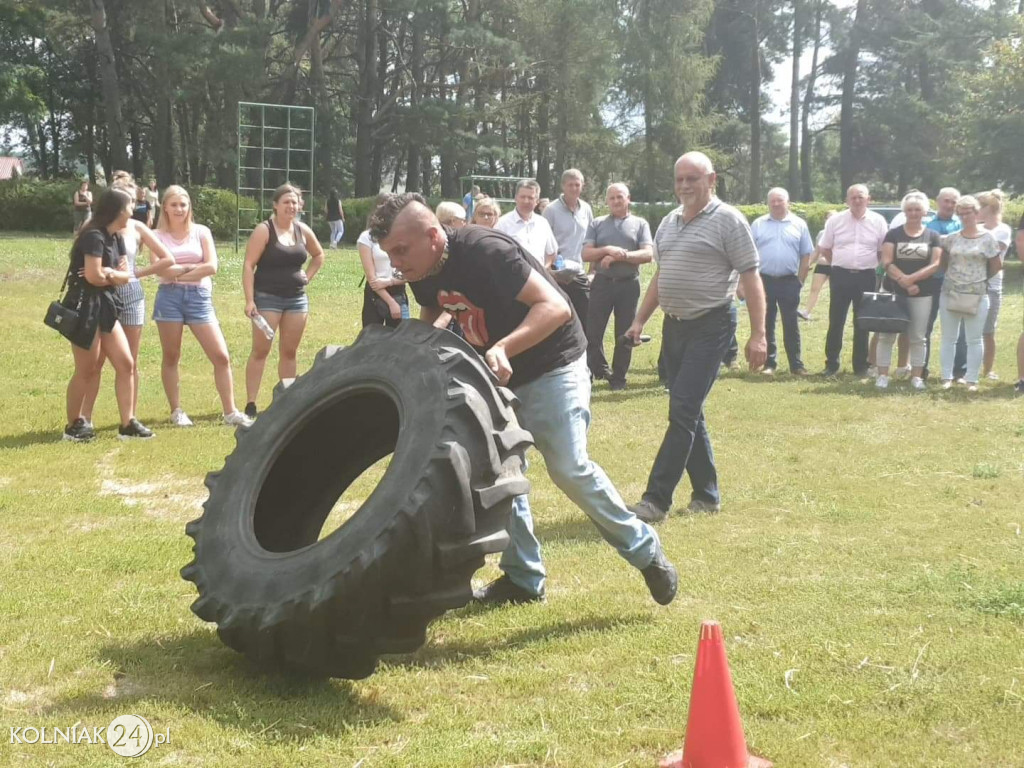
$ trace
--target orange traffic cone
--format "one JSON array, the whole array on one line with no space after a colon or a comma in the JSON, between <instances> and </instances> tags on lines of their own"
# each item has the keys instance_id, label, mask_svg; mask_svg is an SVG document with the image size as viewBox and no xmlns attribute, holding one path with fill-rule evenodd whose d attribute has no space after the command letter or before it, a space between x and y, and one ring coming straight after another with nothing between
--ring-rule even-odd
<instances>
[{"instance_id":1,"label":"orange traffic cone","mask_svg":"<svg viewBox=\"0 0 1024 768\"><path fill-rule=\"evenodd\" d=\"M685 740L683 750L672 753L658 764L663 768L771 768L773 763L748 753L727 660L721 627L717 621L703 621L701 628Z\"/></svg>"}]
</instances>

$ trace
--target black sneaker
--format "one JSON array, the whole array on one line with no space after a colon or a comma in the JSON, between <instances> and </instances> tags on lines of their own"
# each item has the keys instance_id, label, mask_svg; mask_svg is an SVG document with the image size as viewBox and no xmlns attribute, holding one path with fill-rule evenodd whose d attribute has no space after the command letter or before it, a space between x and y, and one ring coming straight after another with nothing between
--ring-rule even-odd
<instances>
[{"instance_id":1,"label":"black sneaker","mask_svg":"<svg viewBox=\"0 0 1024 768\"><path fill-rule=\"evenodd\" d=\"M71 424L66 427L61 440L76 442L87 442L91 440L95 437L95 433L91 425L83 418L79 417Z\"/></svg>"},{"instance_id":2,"label":"black sneaker","mask_svg":"<svg viewBox=\"0 0 1024 768\"><path fill-rule=\"evenodd\" d=\"M245 405L244 414L251 419L255 419L258 413L256 403L251 401Z\"/></svg>"},{"instance_id":3,"label":"black sneaker","mask_svg":"<svg viewBox=\"0 0 1024 768\"><path fill-rule=\"evenodd\" d=\"M621 391L626 390L627 386L625 381L609 381L609 389L612 391Z\"/></svg>"},{"instance_id":4,"label":"black sneaker","mask_svg":"<svg viewBox=\"0 0 1024 768\"><path fill-rule=\"evenodd\" d=\"M839 373L839 369L837 368L835 369L826 367L821 374L822 377L829 379L838 377Z\"/></svg>"},{"instance_id":5,"label":"black sneaker","mask_svg":"<svg viewBox=\"0 0 1024 768\"><path fill-rule=\"evenodd\" d=\"M667 511L660 508L652 502L646 499L643 499L635 505L628 505L627 508L641 520L646 523L651 524L655 524L664 520L667 515Z\"/></svg>"},{"instance_id":6,"label":"black sneaker","mask_svg":"<svg viewBox=\"0 0 1024 768\"><path fill-rule=\"evenodd\" d=\"M649 565L641 570L643 577L654 600L661 605L667 605L671 603L676 595L678 586L678 574L675 568L665 556L660 544L658 544L654 557Z\"/></svg>"},{"instance_id":7,"label":"black sneaker","mask_svg":"<svg viewBox=\"0 0 1024 768\"><path fill-rule=\"evenodd\" d=\"M1024 395L1024 377L1017 382L1015 386L1015 392L1018 394Z\"/></svg>"},{"instance_id":8,"label":"black sneaker","mask_svg":"<svg viewBox=\"0 0 1024 768\"><path fill-rule=\"evenodd\" d=\"M154 432L146 427L137 419L133 417L129 421L128 425L119 427L119 439L123 440L130 439L148 439L154 437Z\"/></svg>"},{"instance_id":9,"label":"black sneaker","mask_svg":"<svg viewBox=\"0 0 1024 768\"><path fill-rule=\"evenodd\" d=\"M508 604L519 604L537 602L543 602L545 598L543 589L539 594L531 592L517 585L505 574L484 587L473 592L473 597L476 602L494 606Z\"/></svg>"}]
</instances>

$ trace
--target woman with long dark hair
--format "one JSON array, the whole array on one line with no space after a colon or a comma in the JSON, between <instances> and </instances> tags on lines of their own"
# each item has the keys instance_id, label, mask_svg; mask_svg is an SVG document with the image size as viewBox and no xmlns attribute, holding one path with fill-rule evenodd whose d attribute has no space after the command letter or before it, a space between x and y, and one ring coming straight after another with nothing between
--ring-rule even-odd
<instances>
[{"instance_id":1,"label":"woman with long dark hair","mask_svg":"<svg viewBox=\"0 0 1024 768\"><path fill-rule=\"evenodd\" d=\"M175 264L173 256L146 225L134 219L128 220L124 229L118 232L124 247L122 256L127 263L127 271L134 275L131 280L115 287L118 319L128 341L134 364L134 385L132 405L133 412L137 410L139 383L138 359L145 318L145 292L139 279L151 275L163 274ZM100 385L101 373L97 372L93 386L86 395L81 414L91 428L92 415ZM124 172L116 172L111 188L120 189L135 197L136 185L132 176ZM150 253L150 264L144 267L136 262L143 245L148 246Z\"/></svg>"},{"instance_id":2,"label":"woman with long dark hair","mask_svg":"<svg viewBox=\"0 0 1024 768\"><path fill-rule=\"evenodd\" d=\"M75 371L68 385L66 398L67 424L63 439L78 442L91 440L96 434L82 414L85 398L94 387L104 359L109 360L115 371L115 391L120 417L119 438L153 438L153 432L136 420L133 407L134 393L134 363L128 341L119 320L114 288L129 282L133 277L121 255L118 232L124 229L133 212L134 202L130 194L120 189L108 189L100 197L94 215L82 228L74 240L70 255L67 304L78 307L80 323L72 342Z\"/></svg>"}]
</instances>

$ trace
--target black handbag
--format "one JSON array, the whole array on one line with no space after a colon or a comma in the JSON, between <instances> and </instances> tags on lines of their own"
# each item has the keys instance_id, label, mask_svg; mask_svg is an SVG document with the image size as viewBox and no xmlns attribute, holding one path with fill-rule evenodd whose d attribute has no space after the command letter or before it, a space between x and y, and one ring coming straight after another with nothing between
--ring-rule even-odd
<instances>
[{"instance_id":1,"label":"black handbag","mask_svg":"<svg viewBox=\"0 0 1024 768\"><path fill-rule=\"evenodd\" d=\"M69 294L65 294L63 299L51 302L44 317L44 324L56 330L70 341L78 329L81 319L81 310L83 299L83 291L79 290L75 307L71 308L68 298ZM70 266L59 291L63 294L69 282L71 271Z\"/></svg>"},{"instance_id":2,"label":"black handbag","mask_svg":"<svg viewBox=\"0 0 1024 768\"><path fill-rule=\"evenodd\" d=\"M858 328L865 331L884 333L902 333L908 330L910 319L907 297L898 294L865 292L859 304L856 323Z\"/></svg>"}]
</instances>

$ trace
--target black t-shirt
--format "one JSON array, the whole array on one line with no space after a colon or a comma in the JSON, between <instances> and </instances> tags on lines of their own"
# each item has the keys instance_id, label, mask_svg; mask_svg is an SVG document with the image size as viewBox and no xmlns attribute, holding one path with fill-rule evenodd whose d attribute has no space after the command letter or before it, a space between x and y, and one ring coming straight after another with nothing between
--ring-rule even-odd
<instances>
[{"instance_id":1,"label":"black t-shirt","mask_svg":"<svg viewBox=\"0 0 1024 768\"><path fill-rule=\"evenodd\" d=\"M151 207L150 203L146 201L136 201L132 217L132 218L145 224L148 220Z\"/></svg>"},{"instance_id":2,"label":"black t-shirt","mask_svg":"<svg viewBox=\"0 0 1024 768\"><path fill-rule=\"evenodd\" d=\"M931 253L933 248L941 247L940 235L933 230L925 228L921 234L915 237L909 236L902 225L888 231L883 242L894 244L894 264L902 272L908 275L925 268L931 263ZM937 294L941 284L933 277L917 282L919 290L918 296L932 296ZM900 295L908 295L907 291L887 275L884 281L884 289Z\"/></svg>"},{"instance_id":3,"label":"black t-shirt","mask_svg":"<svg viewBox=\"0 0 1024 768\"><path fill-rule=\"evenodd\" d=\"M329 198L326 204L327 212L327 220L331 222L340 220L343 218L342 213L341 199L333 200Z\"/></svg>"},{"instance_id":4,"label":"black t-shirt","mask_svg":"<svg viewBox=\"0 0 1024 768\"><path fill-rule=\"evenodd\" d=\"M85 256L101 255L101 267L107 267L116 268L120 261L120 250L117 242L118 236L110 234L104 229L91 228L81 233L74 244L71 255L72 275L77 276L78 272L85 267Z\"/></svg>"},{"instance_id":5,"label":"black t-shirt","mask_svg":"<svg viewBox=\"0 0 1024 768\"><path fill-rule=\"evenodd\" d=\"M439 274L410 284L418 303L427 307L440 307L456 317L467 342L482 353L520 326L530 308L516 299L533 269L565 296L547 271L511 237L494 229L472 225L456 230L447 229L449 258ZM578 359L586 351L586 338L570 301L565 299L573 313L571 319L537 344L510 359L513 371L509 386L515 388Z\"/></svg>"}]
</instances>

